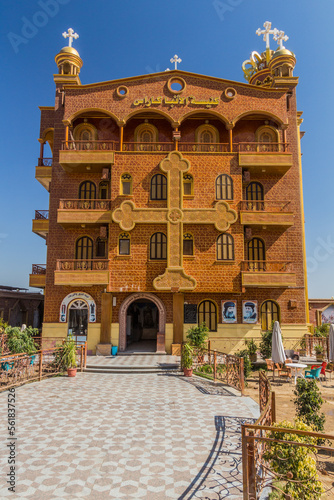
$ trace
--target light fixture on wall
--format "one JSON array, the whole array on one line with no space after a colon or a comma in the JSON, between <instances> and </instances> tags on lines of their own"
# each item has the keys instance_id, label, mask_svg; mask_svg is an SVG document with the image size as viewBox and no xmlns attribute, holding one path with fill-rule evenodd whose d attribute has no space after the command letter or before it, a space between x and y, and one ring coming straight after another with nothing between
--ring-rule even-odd
<instances>
[{"instance_id":1,"label":"light fixture on wall","mask_svg":"<svg viewBox=\"0 0 334 500\"><path fill-rule=\"evenodd\" d=\"M117 303L117 299L114 295L113 300L113 307L115 307Z\"/></svg>"}]
</instances>

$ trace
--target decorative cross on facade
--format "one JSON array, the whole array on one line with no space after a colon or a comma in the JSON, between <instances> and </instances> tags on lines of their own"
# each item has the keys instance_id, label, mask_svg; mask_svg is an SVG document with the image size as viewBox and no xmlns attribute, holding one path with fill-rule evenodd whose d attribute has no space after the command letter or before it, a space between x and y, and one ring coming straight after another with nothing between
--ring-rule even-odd
<instances>
[{"instance_id":1,"label":"decorative cross on facade","mask_svg":"<svg viewBox=\"0 0 334 500\"><path fill-rule=\"evenodd\" d=\"M182 62L182 59L177 56L179 55L174 55L174 57L170 59L170 62L175 64L175 69L177 69L177 64Z\"/></svg>"},{"instance_id":2,"label":"decorative cross on facade","mask_svg":"<svg viewBox=\"0 0 334 500\"><path fill-rule=\"evenodd\" d=\"M194 278L186 274L183 268L183 224L213 224L218 231L222 232L227 230L237 219L237 213L229 207L228 203L224 201L217 202L214 208L183 208L183 176L190 168L190 162L182 157L181 153L173 150L165 159L160 162L159 169L167 175L168 195L167 208L136 208L132 201L124 201L112 214L113 221L119 224L120 228L125 231L131 231L137 223L156 224L167 223L167 267L164 274L154 278L153 285L156 290L169 291L174 290L183 291L195 289L197 284Z\"/></svg>"},{"instance_id":3,"label":"decorative cross on facade","mask_svg":"<svg viewBox=\"0 0 334 500\"><path fill-rule=\"evenodd\" d=\"M262 30L259 27L256 32L257 35L260 36L263 34L263 39L266 43L266 49L270 49L270 34L275 35L277 29L271 29L271 25L272 23L268 21L266 21L263 26L266 29Z\"/></svg>"},{"instance_id":4,"label":"decorative cross on facade","mask_svg":"<svg viewBox=\"0 0 334 500\"><path fill-rule=\"evenodd\" d=\"M69 27L68 32L66 32L62 33L62 35L65 39L68 38L69 38L69 47L73 47L72 46L73 39L75 39L79 38L79 36L76 32L75 34L74 31L71 27L70 29Z\"/></svg>"},{"instance_id":5,"label":"decorative cross on facade","mask_svg":"<svg viewBox=\"0 0 334 500\"><path fill-rule=\"evenodd\" d=\"M278 42L279 48L279 50L285 49L285 47L283 45L283 41L286 41L290 38L284 33L286 32L275 29L276 31L273 37L274 40Z\"/></svg>"}]
</instances>

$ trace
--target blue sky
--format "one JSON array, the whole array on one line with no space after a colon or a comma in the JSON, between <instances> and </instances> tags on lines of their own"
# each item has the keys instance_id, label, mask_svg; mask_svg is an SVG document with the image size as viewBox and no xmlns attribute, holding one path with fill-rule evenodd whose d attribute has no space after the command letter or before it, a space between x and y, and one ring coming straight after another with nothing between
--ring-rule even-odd
<instances>
[{"instance_id":1,"label":"blue sky","mask_svg":"<svg viewBox=\"0 0 334 500\"><path fill-rule=\"evenodd\" d=\"M0 205L0 284L28 287L28 277L33 263L41 264L46 262L46 247L43 239L30 232L34 211L48 209L48 192L33 178L39 151L39 106L54 105L55 88L52 76L57 70L54 60L56 54L66 43L61 34L71 26L81 37L72 44L79 51L84 63L80 76L83 84L161 71L171 66L170 58L176 53L183 59L179 69L244 82L241 65L253 50L264 51L264 41L254 33L267 20L290 37L285 46L296 53L297 61L294 75L300 77L297 96L299 110L303 111L305 136L302 141L307 254L310 298L326 298L334 295L334 246L333 207L332 125L333 105L332 23L334 8L333 1L282 0L278 3L270 0L171 0L164 2L149 0L28 0L2 0L0 8L1 20L1 82L2 108L0 162L2 171Z\"/></svg>"}]
</instances>

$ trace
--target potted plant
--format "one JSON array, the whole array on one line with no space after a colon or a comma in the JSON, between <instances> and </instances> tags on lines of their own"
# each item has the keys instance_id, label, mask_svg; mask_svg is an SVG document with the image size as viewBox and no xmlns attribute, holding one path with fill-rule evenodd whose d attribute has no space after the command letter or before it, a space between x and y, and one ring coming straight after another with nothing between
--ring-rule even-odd
<instances>
[{"instance_id":1,"label":"potted plant","mask_svg":"<svg viewBox=\"0 0 334 500\"><path fill-rule=\"evenodd\" d=\"M249 357L250 361L254 364L257 360L257 353L258 347L254 340L252 339L248 340L246 340L246 344Z\"/></svg>"},{"instance_id":2,"label":"potted plant","mask_svg":"<svg viewBox=\"0 0 334 500\"><path fill-rule=\"evenodd\" d=\"M204 362L204 353L203 351L205 347L205 342L208 338L209 330L204 321L202 324L194 327L189 328L187 332L187 338L190 345L196 348L198 356L198 363L200 364Z\"/></svg>"},{"instance_id":3,"label":"potted plant","mask_svg":"<svg viewBox=\"0 0 334 500\"><path fill-rule=\"evenodd\" d=\"M188 377L192 376L193 371L192 367L193 361L193 350L192 346L188 343L187 343L182 346L181 364L183 369L184 375L184 376Z\"/></svg>"},{"instance_id":4,"label":"potted plant","mask_svg":"<svg viewBox=\"0 0 334 500\"><path fill-rule=\"evenodd\" d=\"M77 347L74 338L70 335L64 342L61 348L61 362L67 369L68 377L72 377L76 376L77 368Z\"/></svg>"},{"instance_id":5,"label":"potted plant","mask_svg":"<svg viewBox=\"0 0 334 500\"><path fill-rule=\"evenodd\" d=\"M323 361L324 357L324 347L320 344L314 346L314 349L316 353L316 360L319 361Z\"/></svg>"},{"instance_id":6,"label":"potted plant","mask_svg":"<svg viewBox=\"0 0 334 500\"><path fill-rule=\"evenodd\" d=\"M300 343L300 348L298 349L299 355L300 356L301 356L305 357L306 355L306 341L304 336Z\"/></svg>"}]
</instances>

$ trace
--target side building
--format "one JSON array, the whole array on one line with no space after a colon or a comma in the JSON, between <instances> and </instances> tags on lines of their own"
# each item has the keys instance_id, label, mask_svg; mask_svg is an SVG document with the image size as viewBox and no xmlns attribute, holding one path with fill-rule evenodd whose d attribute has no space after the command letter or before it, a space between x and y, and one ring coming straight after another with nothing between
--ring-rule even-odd
<instances>
[{"instance_id":1,"label":"side building","mask_svg":"<svg viewBox=\"0 0 334 500\"><path fill-rule=\"evenodd\" d=\"M274 320L280 320L284 337L299 337L307 331L308 318L300 140L301 115L296 106L297 78L292 75L296 61L293 53L282 47L256 56L243 65L248 84L176 70L86 85L82 85L79 78L82 61L77 51L69 45L56 54L58 73L54 75L56 97L54 107L41 107L40 154L35 178L50 192L50 209L33 222L33 230L47 239L47 263L36 267L30 278L30 286L45 286L44 336L66 336L69 332L87 341L90 353L110 351L111 342L122 351L133 348L171 353L172 345L181 343L189 326L206 322L214 348L231 352L244 337L260 337L261 329L267 329ZM51 147L52 158L43 157L46 142Z\"/></svg>"}]
</instances>

